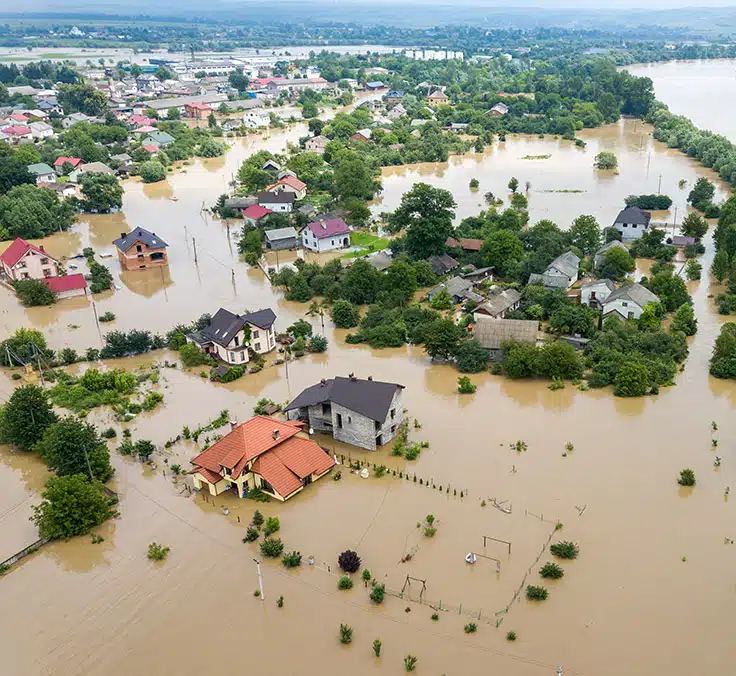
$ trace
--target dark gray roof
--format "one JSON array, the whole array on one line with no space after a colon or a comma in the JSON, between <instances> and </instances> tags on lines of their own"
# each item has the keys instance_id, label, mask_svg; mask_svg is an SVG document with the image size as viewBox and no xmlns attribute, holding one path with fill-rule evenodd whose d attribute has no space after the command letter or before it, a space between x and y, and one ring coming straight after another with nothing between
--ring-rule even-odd
<instances>
[{"instance_id":1,"label":"dark gray roof","mask_svg":"<svg viewBox=\"0 0 736 676\"><path fill-rule=\"evenodd\" d=\"M453 258L445 253L441 255L435 255L431 256L427 259L436 275L440 276L454 269L458 266L458 262Z\"/></svg>"},{"instance_id":2,"label":"dark gray roof","mask_svg":"<svg viewBox=\"0 0 736 676\"><path fill-rule=\"evenodd\" d=\"M281 191L276 193L264 192L258 194L257 199L259 204L278 204L282 203L293 204L296 198L294 193L286 191Z\"/></svg>"},{"instance_id":3,"label":"dark gray roof","mask_svg":"<svg viewBox=\"0 0 736 676\"><path fill-rule=\"evenodd\" d=\"M112 242L122 251L125 252L138 241L143 243L150 248L163 248L168 247L168 244L154 233L141 228L137 228L127 234L121 233L121 237Z\"/></svg>"},{"instance_id":4,"label":"dark gray roof","mask_svg":"<svg viewBox=\"0 0 736 676\"><path fill-rule=\"evenodd\" d=\"M638 282L630 285L625 285L619 288L609 295L604 304L604 312L606 306L615 301L621 299L633 302L643 308L650 302L659 302L660 298Z\"/></svg>"},{"instance_id":5,"label":"dark gray roof","mask_svg":"<svg viewBox=\"0 0 736 676\"><path fill-rule=\"evenodd\" d=\"M569 251L557 257L546 269L554 268L571 279L577 279L579 268L580 258L572 252Z\"/></svg>"},{"instance_id":6,"label":"dark gray roof","mask_svg":"<svg viewBox=\"0 0 736 676\"><path fill-rule=\"evenodd\" d=\"M645 225L649 223L651 218L651 214L637 207L632 206L626 208L621 211L616 219L615 223L625 223L630 224Z\"/></svg>"},{"instance_id":7,"label":"dark gray roof","mask_svg":"<svg viewBox=\"0 0 736 676\"><path fill-rule=\"evenodd\" d=\"M394 394L398 388L404 389L403 385L370 380L364 380L341 377L335 377L334 379L324 380L317 384L306 389L300 394L286 407L286 411L328 402L338 404L378 422L384 421L387 417Z\"/></svg>"},{"instance_id":8,"label":"dark gray roof","mask_svg":"<svg viewBox=\"0 0 736 676\"><path fill-rule=\"evenodd\" d=\"M247 324L251 324L261 329L269 329L277 319L275 313L269 308L242 315L237 315L221 307L212 318L210 324L193 337L196 342L211 341L225 347L229 344L235 334Z\"/></svg>"}]
</instances>

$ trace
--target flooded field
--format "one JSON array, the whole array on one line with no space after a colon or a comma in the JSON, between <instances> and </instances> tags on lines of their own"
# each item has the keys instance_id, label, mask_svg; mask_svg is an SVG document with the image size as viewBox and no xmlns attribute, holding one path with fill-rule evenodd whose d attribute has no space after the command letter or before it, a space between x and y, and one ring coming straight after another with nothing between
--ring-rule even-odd
<instances>
[{"instance_id":1,"label":"flooded field","mask_svg":"<svg viewBox=\"0 0 736 676\"><path fill-rule=\"evenodd\" d=\"M722 59L724 60L675 61L664 63L638 64L625 68L634 75L648 77L653 80L656 97L669 106L672 111L690 118L698 127L724 135L732 141L736 143L736 120L731 112L736 104L736 60Z\"/></svg>"},{"instance_id":2,"label":"flooded field","mask_svg":"<svg viewBox=\"0 0 736 676\"><path fill-rule=\"evenodd\" d=\"M724 496L725 486L735 486L736 385L709 378L706 365L721 322L708 295L718 291L707 275L690 285L700 326L683 373L657 396L630 400L614 398L609 390L549 390L543 382L515 382L487 374L474 376L478 393L463 398L455 393L457 373L451 366L431 365L420 347L376 351L343 343L345 332L325 321L329 352L276 367L222 387L177 369L162 369L163 406L128 423L135 438L149 438L159 444L227 408L239 422L248 418L259 396L282 402L322 378L349 373L402 383L408 415L421 421L410 437L431 442L416 462L391 457L389 447L370 455L320 438L328 448L423 478L423 483L391 476L362 480L344 470L339 483L326 477L284 505L191 495L158 457L156 471L113 453L121 516L98 530L106 541L93 546L88 537L47 546L0 580L0 605L13 620L0 635L4 673L21 676L41 674L218 674L242 661L269 675L319 672L327 675L401 673L404 654L418 656L417 673L471 676L499 673L515 676L554 674L559 663L569 675L727 674L733 671L732 618L736 592L736 547L723 541L736 536L735 505ZM121 274L116 259L105 259L121 289L96 298L97 312L113 311L119 319L103 328L164 330L222 306L235 310L273 307L279 331L304 315L305 306L284 301L262 275L237 259L235 222L230 226L199 212L202 204L211 204L248 154L262 147L277 151L306 132L303 124L236 142L226 157L200 161L157 185L126 184L123 213L85 218L70 232L43 241L53 255L72 255L88 245L114 254L111 240L135 225L153 230L169 243L169 270ZM581 134L589 144L584 151L552 139L512 139L480 156L454 157L445 165L386 169L379 211L392 209L417 179L453 190L460 218L477 212L485 190L503 196L510 175L529 181L531 221L550 217L565 228L579 213L593 213L607 226L629 193L656 192L659 181L685 215L685 195L676 182L712 174L653 140L638 122L626 122ZM39 461L2 450L0 459L0 560L35 536L27 516L47 473ZM80 299L25 311L6 290L0 289L1 336L21 325L41 328L54 348L100 345L91 303ZM265 603L254 597L256 547L240 542L255 508L280 518L284 546L315 557L315 565L288 572L279 564L264 564ZM337 591L335 569L338 552L355 547L376 579L399 592L409 576L426 581L423 599L443 608L436 623L429 606L417 603L422 584L412 582L403 601L389 594L383 606L372 605L359 582L350 592ZM539 605L513 596L522 583L535 583L548 551L536 562L558 519L565 525L558 537L580 543L580 558L564 564L565 577L550 584L550 599ZM618 176L593 171L593 156L603 148L619 155ZM197 451L188 441L166 450L166 460L185 464ZM144 554L153 540L172 548L167 562L153 565ZM718 421L722 467L713 468L710 421ZM437 536L428 540L416 526L430 512L438 518ZM164 352L119 363L129 369L176 356ZM675 477L684 466L695 469L696 488L679 488ZM500 573L490 558L469 567L462 559L471 550L500 560ZM337 638L340 622L354 627L353 644L341 647ZM105 410L89 417L98 424L119 426ZM520 439L529 444L526 452L513 452L508 445ZM707 270L713 254L710 234L702 263ZM3 374L0 391L7 398L14 384ZM379 660L369 647L376 637L384 642ZM513 508L510 515L492 507L491 497ZM484 551L483 535L512 542L512 549L489 540ZM477 621L477 634L463 634L464 623ZM474 175L482 184L472 195L467 184ZM515 644L504 640L509 629L519 634ZM547 160L520 159L550 153ZM563 457L568 440L575 449Z\"/></svg>"}]
</instances>

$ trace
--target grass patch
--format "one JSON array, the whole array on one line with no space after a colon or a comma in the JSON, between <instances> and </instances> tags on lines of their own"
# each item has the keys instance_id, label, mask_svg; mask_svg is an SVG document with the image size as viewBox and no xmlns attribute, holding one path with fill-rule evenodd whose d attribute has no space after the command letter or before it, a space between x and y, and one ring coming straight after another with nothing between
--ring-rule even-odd
<instances>
[{"instance_id":1,"label":"grass patch","mask_svg":"<svg viewBox=\"0 0 736 676\"><path fill-rule=\"evenodd\" d=\"M527 155L520 158L523 160L534 160L547 159L551 158L551 154L543 154L539 155Z\"/></svg>"},{"instance_id":2,"label":"grass patch","mask_svg":"<svg viewBox=\"0 0 736 676\"><path fill-rule=\"evenodd\" d=\"M359 247L359 250L345 253L341 257L346 259L359 257L367 253L378 251L387 248L389 244L389 240L368 232L362 231L355 231L351 233L351 246L355 247Z\"/></svg>"},{"instance_id":3,"label":"grass patch","mask_svg":"<svg viewBox=\"0 0 736 676\"><path fill-rule=\"evenodd\" d=\"M583 193L588 191L582 189L546 189L538 192L549 193Z\"/></svg>"}]
</instances>

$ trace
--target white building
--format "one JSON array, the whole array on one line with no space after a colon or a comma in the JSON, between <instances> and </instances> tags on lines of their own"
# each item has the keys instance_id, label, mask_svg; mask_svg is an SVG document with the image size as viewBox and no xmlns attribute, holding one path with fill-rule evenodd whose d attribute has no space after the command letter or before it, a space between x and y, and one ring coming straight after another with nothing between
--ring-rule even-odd
<instances>
[{"instance_id":1,"label":"white building","mask_svg":"<svg viewBox=\"0 0 736 676\"><path fill-rule=\"evenodd\" d=\"M350 246L350 229L342 219L335 218L333 219L316 221L309 224L302 229L301 234L302 244L304 248L320 253L337 249L345 248Z\"/></svg>"},{"instance_id":2,"label":"white building","mask_svg":"<svg viewBox=\"0 0 736 676\"><path fill-rule=\"evenodd\" d=\"M620 233L623 241L633 241L641 238L649 229L651 217L650 213L637 207L627 207L620 212L613 225L614 229Z\"/></svg>"},{"instance_id":3,"label":"white building","mask_svg":"<svg viewBox=\"0 0 736 676\"><path fill-rule=\"evenodd\" d=\"M611 280L605 279L600 279L584 284L580 287L581 291L580 301L581 305L588 306L595 309L600 310L605 302L616 289L615 285Z\"/></svg>"},{"instance_id":4,"label":"white building","mask_svg":"<svg viewBox=\"0 0 736 676\"><path fill-rule=\"evenodd\" d=\"M655 303L659 302L659 298L654 294L639 283L627 285L621 287L609 295L603 305L603 313L604 317L615 315L623 319L636 319L640 318L644 310L649 303Z\"/></svg>"},{"instance_id":5,"label":"white building","mask_svg":"<svg viewBox=\"0 0 736 676\"><path fill-rule=\"evenodd\" d=\"M254 129L262 127L268 127L270 123L270 116L267 111L260 109L252 109L244 112L242 119L244 126L250 129Z\"/></svg>"}]
</instances>

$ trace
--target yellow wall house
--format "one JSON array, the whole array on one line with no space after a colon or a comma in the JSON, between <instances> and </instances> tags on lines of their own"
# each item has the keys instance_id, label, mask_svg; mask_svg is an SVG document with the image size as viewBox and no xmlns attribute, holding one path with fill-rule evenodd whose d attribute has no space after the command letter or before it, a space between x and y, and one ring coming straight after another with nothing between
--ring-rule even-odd
<instances>
[{"instance_id":1,"label":"yellow wall house","mask_svg":"<svg viewBox=\"0 0 736 676\"><path fill-rule=\"evenodd\" d=\"M335 465L335 461L303 431L303 423L295 421L281 421L265 416L257 416L236 427L227 435L191 461L194 467L190 470L195 488L199 490L207 490L213 495L218 495L226 491L234 491L238 497L246 497L248 490L257 488L281 501L291 498L311 482L322 477Z\"/></svg>"}]
</instances>

